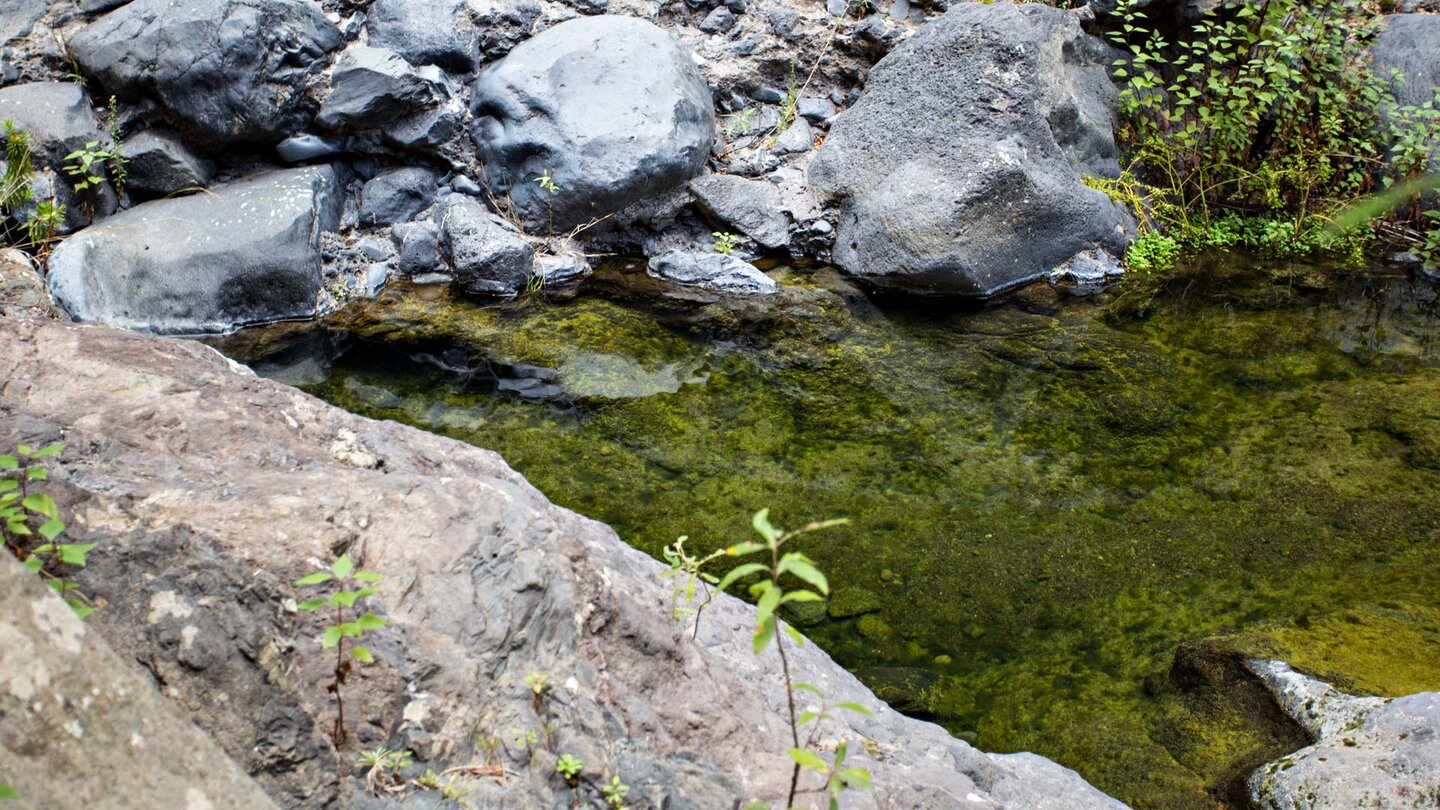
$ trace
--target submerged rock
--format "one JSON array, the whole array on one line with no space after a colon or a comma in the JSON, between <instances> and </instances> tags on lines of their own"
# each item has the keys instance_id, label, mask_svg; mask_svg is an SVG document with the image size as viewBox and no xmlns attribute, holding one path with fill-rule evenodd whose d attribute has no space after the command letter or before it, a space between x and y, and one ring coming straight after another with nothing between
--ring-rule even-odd
<instances>
[{"instance_id":1,"label":"submerged rock","mask_svg":"<svg viewBox=\"0 0 1440 810\"><path fill-rule=\"evenodd\" d=\"M1301 806L1313 810L1351 810L1355 808L1415 808L1433 802L1440 779L1440 693L1425 692L1394 699L1351 696L1292 670L1287 664L1275 661L1253 661L1250 666L1266 684L1286 711L1316 739L1316 743L1259 768L1248 780L1251 801L1261 810L1287 810Z\"/></svg>"},{"instance_id":2,"label":"submerged rock","mask_svg":"<svg viewBox=\"0 0 1440 810\"><path fill-rule=\"evenodd\" d=\"M340 204L334 169L326 166L267 172L213 188L208 193L142 203L63 241L49 258L49 282L56 299L73 318L162 333L222 332L240 325L314 315L321 279L320 232L337 228Z\"/></svg>"},{"instance_id":3,"label":"submerged rock","mask_svg":"<svg viewBox=\"0 0 1440 810\"><path fill-rule=\"evenodd\" d=\"M715 128L710 92L688 52L659 27L639 19L610 15L566 21L524 42L480 75L471 105L477 120L471 131L484 166L486 183L498 195L506 195L531 229L569 228L617 211L634 202L678 186L704 169ZM546 173L553 178L559 192L548 191L535 181Z\"/></svg>"},{"instance_id":4,"label":"submerged rock","mask_svg":"<svg viewBox=\"0 0 1440 810\"><path fill-rule=\"evenodd\" d=\"M833 257L845 271L878 287L916 293L986 297L1038 278L1083 251L1101 249L1120 256L1128 240L1130 217L1103 194L1082 184L1084 175L1112 176L1118 173L1109 106L1115 92L1106 71L1107 47L1082 31L1072 14L1038 4L964 3L931 22L874 67L858 103L836 120L808 172L812 183L840 199Z\"/></svg>"},{"instance_id":5,"label":"submerged rock","mask_svg":"<svg viewBox=\"0 0 1440 810\"><path fill-rule=\"evenodd\" d=\"M105 91L127 98L146 97L156 102L201 141L218 149L237 144L272 145L308 125L316 106L306 93L306 85L319 67L318 62L342 43L339 31L325 17L318 4L302 0L134 0L85 27L66 44L81 68Z\"/></svg>"},{"instance_id":6,"label":"submerged rock","mask_svg":"<svg viewBox=\"0 0 1440 810\"><path fill-rule=\"evenodd\" d=\"M0 359L6 378L26 383L0 387L0 446L63 436L70 449L55 458L47 485L98 546L80 578L85 592L108 603L88 624L126 659L144 661L170 697L288 807L368 805L359 779L336 784L333 752L323 731L335 717L326 688L335 660L319 643L322 618L284 607L302 595L293 580L346 550L360 566L386 575L367 608L390 622L371 643L376 659L345 684L346 715L355 745L412 750L420 767L440 771L472 762L477 733L485 740L544 725L556 748L583 759L596 776L618 772L647 806L695 807L784 798L791 772L780 736L787 700L778 657L751 652L752 607L726 594L716 595L692 640L692 622L674 618L663 565L627 545L609 528L551 504L494 453L398 424L348 414L274 381L256 378L203 345L105 329L29 320L0 332ZM820 686L830 701L854 701L873 709L874 717L841 713L826 733L854 740L847 763L872 770L876 788L856 805L1117 810L1121 807L1063 767L1030 754L987 755L931 725L893 712L815 646L805 645L788 656L794 678ZM476 807L563 807L573 801L573 790L555 775L552 758L499 751L514 779L456 777ZM527 674L549 673L552 692L540 719ZM74 769L68 781L111 784L93 770Z\"/></svg>"},{"instance_id":7,"label":"submerged rock","mask_svg":"<svg viewBox=\"0 0 1440 810\"><path fill-rule=\"evenodd\" d=\"M731 255L692 251L674 251L649 259L646 272L652 277L688 286L693 286L717 292L750 295L768 295L778 291L779 285L753 265Z\"/></svg>"}]
</instances>

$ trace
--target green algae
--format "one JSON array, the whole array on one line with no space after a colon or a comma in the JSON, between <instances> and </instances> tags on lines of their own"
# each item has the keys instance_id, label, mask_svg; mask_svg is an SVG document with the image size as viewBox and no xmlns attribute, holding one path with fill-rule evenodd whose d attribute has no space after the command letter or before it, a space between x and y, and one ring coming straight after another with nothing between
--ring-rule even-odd
<instances>
[{"instance_id":1,"label":"green algae","mask_svg":"<svg viewBox=\"0 0 1440 810\"><path fill-rule=\"evenodd\" d=\"M1103 789L1139 808L1216 807L1246 769L1293 746L1293 740L1216 693L1179 689L1167 679L1179 643L1217 634L1254 655L1275 655L1359 689L1387 695L1439 686L1440 566L1434 553L1440 522L1440 331L1433 292L1387 277L1326 277L1297 292L1292 273L1249 276L1230 268L1214 290L1188 279L1178 290L1145 292L1146 320L1115 317L1127 295L1060 306L1035 294L1014 305L942 311L879 309L828 273L794 274L779 302L667 301L607 270L599 294L486 309L435 290L400 289L325 322L327 352L287 358L277 331L244 335L231 350L349 410L408 422L497 450L554 500L610 524L631 543L652 553L684 533L698 551L742 539L748 514L765 505L782 524L844 515L852 524L802 541L835 583L869 593L863 610L806 616L807 632L900 709L934 719L988 750L1033 750L1073 767ZM528 398L511 384L533 366L548 369L546 396Z\"/></svg>"}]
</instances>

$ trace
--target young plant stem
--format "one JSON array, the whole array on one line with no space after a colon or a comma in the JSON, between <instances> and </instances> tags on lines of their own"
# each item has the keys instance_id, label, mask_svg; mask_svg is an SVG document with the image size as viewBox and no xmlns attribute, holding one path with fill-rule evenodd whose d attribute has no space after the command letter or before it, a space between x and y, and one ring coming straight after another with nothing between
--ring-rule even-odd
<instances>
[{"instance_id":1,"label":"young plant stem","mask_svg":"<svg viewBox=\"0 0 1440 810\"><path fill-rule=\"evenodd\" d=\"M345 640L343 634L336 644L337 654L337 661L334 673L335 678L333 689L337 704L337 717L332 733L332 739L337 749L344 743L345 737L344 708L341 687L345 679L344 646ZM344 608L337 605L336 610L336 622L338 626L344 624Z\"/></svg>"},{"instance_id":2,"label":"young plant stem","mask_svg":"<svg viewBox=\"0 0 1440 810\"><path fill-rule=\"evenodd\" d=\"M787 655L784 647L783 634L776 632L775 636L776 646L781 662L788 706L788 717L792 738L792 745L795 749L800 747L794 692ZM779 550L788 537L782 537L769 545L772 557L771 578L774 587L779 588ZM792 774L786 803L786 807L793 806L798 784L801 767L796 761L792 766ZM773 616L772 621L776 622L778 631L779 616Z\"/></svg>"}]
</instances>

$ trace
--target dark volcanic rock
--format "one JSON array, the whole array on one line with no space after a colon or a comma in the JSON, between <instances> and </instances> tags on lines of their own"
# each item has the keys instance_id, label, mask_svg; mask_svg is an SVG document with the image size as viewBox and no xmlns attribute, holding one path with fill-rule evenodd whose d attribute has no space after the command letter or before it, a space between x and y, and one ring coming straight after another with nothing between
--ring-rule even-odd
<instances>
[{"instance_id":1,"label":"dark volcanic rock","mask_svg":"<svg viewBox=\"0 0 1440 810\"><path fill-rule=\"evenodd\" d=\"M438 97L436 86L443 78L435 68L428 68L436 74L429 77L391 50L357 45L349 48L339 57L332 76L331 91L320 108L316 121L322 126L334 129L377 129L398 119L415 114L436 103Z\"/></svg>"},{"instance_id":2,"label":"dark volcanic rock","mask_svg":"<svg viewBox=\"0 0 1440 810\"><path fill-rule=\"evenodd\" d=\"M499 195L509 194L513 205L532 229L549 227L552 207L554 227L567 229L678 185L702 171L716 127L710 93L687 51L661 29L640 19L601 15L564 22L519 45L508 56L481 74L471 100L477 121L472 132L484 166L487 183ZM535 180L548 171L560 191L549 195Z\"/></svg>"},{"instance_id":3,"label":"dark volcanic rock","mask_svg":"<svg viewBox=\"0 0 1440 810\"><path fill-rule=\"evenodd\" d=\"M845 271L876 286L915 293L987 296L1035 279L1083 251L1099 248L1119 256L1129 239L1130 217L1107 198L1080 182L1085 175L1114 176L1118 170L1109 108L1115 92L1106 74L1106 46L1080 29L1073 14L1038 4L965 3L928 24L874 67L859 102L836 120L808 172L812 183L840 198L834 258Z\"/></svg>"},{"instance_id":4,"label":"dark volcanic rock","mask_svg":"<svg viewBox=\"0 0 1440 810\"><path fill-rule=\"evenodd\" d=\"M690 182L690 189L702 209L710 215L731 225L763 246L774 249L784 247L789 241L789 219L784 211L781 192L774 183L728 175L707 175Z\"/></svg>"},{"instance_id":5,"label":"dark volcanic rock","mask_svg":"<svg viewBox=\"0 0 1440 810\"><path fill-rule=\"evenodd\" d=\"M437 181L436 174L423 168L407 167L385 171L364 184L361 194L359 219L362 226L385 226L404 222L431 205L435 196Z\"/></svg>"},{"instance_id":6,"label":"dark volcanic rock","mask_svg":"<svg viewBox=\"0 0 1440 810\"><path fill-rule=\"evenodd\" d=\"M525 287L532 275L535 249L509 224L472 198L459 196L450 198L441 210L440 219L442 239L441 248L459 286L470 294L507 298L512 297Z\"/></svg>"},{"instance_id":7,"label":"dark volcanic rock","mask_svg":"<svg viewBox=\"0 0 1440 810\"><path fill-rule=\"evenodd\" d=\"M179 136L166 130L151 128L126 139L121 146L120 152L127 160L128 179L126 187L132 195L143 197L163 196L184 190L207 187L214 175L215 167L213 163L197 156L187 148Z\"/></svg>"},{"instance_id":8,"label":"dark volcanic rock","mask_svg":"<svg viewBox=\"0 0 1440 810\"><path fill-rule=\"evenodd\" d=\"M237 325L313 315L320 282L319 232L337 227L339 203L334 170L323 166L264 173L214 188L207 193L144 203L78 233L61 243L49 258L49 283L57 300L73 318L163 333L192 333L229 330Z\"/></svg>"},{"instance_id":9,"label":"dark volcanic rock","mask_svg":"<svg viewBox=\"0 0 1440 810\"><path fill-rule=\"evenodd\" d=\"M319 4L303 0L135 0L91 24L70 39L67 47L85 72L93 77L102 89L128 98L145 97L157 102L200 141L216 149L236 144L273 145L308 125L316 106L306 93L307 83L323 58L342 43L338 30L323 16Z\"/></svg>"}]
</instances>

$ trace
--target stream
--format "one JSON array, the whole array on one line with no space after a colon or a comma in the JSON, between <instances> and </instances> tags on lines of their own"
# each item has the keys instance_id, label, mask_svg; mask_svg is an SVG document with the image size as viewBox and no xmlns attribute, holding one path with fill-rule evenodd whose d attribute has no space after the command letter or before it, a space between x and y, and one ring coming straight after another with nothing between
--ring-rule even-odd
<instances>
[{"instance_id":1,"label":"stream","mask_svg":"<svg viewBox=\"0 0 1440 810\"><path fill-rule=\"evenodd\" d=\"M399 286L312 323L254 328L218 341L230 356L350 411L420 427L495 450L557 503L609 524L628 542L654 555L682 534L700 552L748 539L750 514L765 506L778 526L844 516L851 522L802 541L834 587L830 603L789 618L899 710L932 720L988 751L1034 751L1075 769L1100 788L1137 808L1223 808L1248 769L1297 746L1295 731L1255 710L1228 684L1177 676L1176 649L1198 640L1240 656L1278 657L1356 692L1391 695L1440 688L1440 300L1436 288L1384 270L1344 271L1306 266L1257 266L1238 257L1211 257L1162 288L1130 281L1103 295L1071 298L1040 285L986 306L872 300L830 270L775 269L785 288L772 300L725 301L667 289L623 261L607 266L575 297L536 295L502 306L480 306L439 287Z\"/></svg>"}]
</instances>

